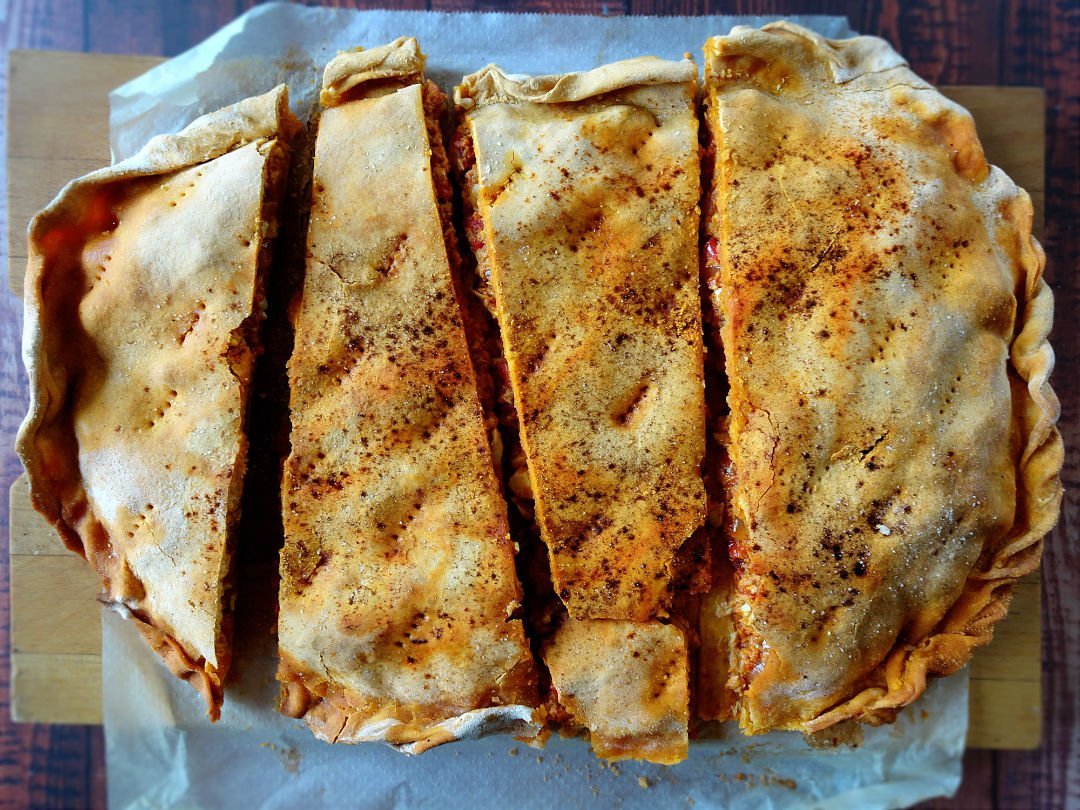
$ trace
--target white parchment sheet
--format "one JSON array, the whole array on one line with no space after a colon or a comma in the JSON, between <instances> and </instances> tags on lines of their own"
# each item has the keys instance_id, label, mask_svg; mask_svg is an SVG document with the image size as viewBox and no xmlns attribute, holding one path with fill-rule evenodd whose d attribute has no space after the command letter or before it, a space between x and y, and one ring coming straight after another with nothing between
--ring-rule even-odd
<instances>
[{"instance_id":1,"label":"white parchment sheet","mask_svg":"<svg viewBox=\"0 0 1080 810\"><path fill-rule=\"evenodd\" d=\"M196 116L249 96L265 92L282 82L288 82L294 112L304 118L317 98L322 68L338 51L383 44L403 35L415 35L427 56L427 75L449 92L465 75L493 62L513 73L540 74L590 69L603 63L647 54L674 60L689 52L700 65L702 45L709 36L728 32L735 24L760 25L777 18L737 16L681 17L589 17L560 15L394 11L360 12L346 9L312 8L273 3L253 9L195 47L115 90L110 96L110 128L114 162L132 155L154 134L178 130ZM797 16L789 19L835 39L852 35L845 17Z\"/></svg>"},{"instance_id":2,"label":"white parchment sheet","mask_svg":"<svg viewBox=\"0 0 1080 810\"><path fill-rule=\"evenodd\" d=\"M669 768L639 763L601 764L583 741L555 738L541 751L502 737L450 744L411 759L382 745L331 746L315 740L302 723L277 715L272 597L265 587L259 596L242 589L237 613L237 647L221 720L213 726L205 718L201 699L190 687L172 678L130 625L110 612L104 618L104 698L109 798L111 808L177 808L466 807L472 810L542 807L800 808L823 807L892 808L954 791L959 784L967 718L967 672L932 684L924 697L892 726L866 730L862 746L822 750L810 748L798 733L776 733L748 739L727 727L717 737L692 742L689 760ZM464 75L492 61L515 73L548 73L587 69L608 61L648 54L674 59L689 51L699 61L703 40L739 24L762 24L765 18L728 17L606 18L548 15L364 12L274 4L257 7L199 45L120 88L111 95L111 142L115 160L131 155L153 134L177 130L196 116L287 81L296 113L306 115L315 99L322 65L340 50L381 44L404 34L417 36L428 58L428 74L448 91ZM791 18L832 38L851 35L844 18ZM240 582L272 580L274 562L264 554L261 561L243 563Z\"/></svg>"}]
</instances>

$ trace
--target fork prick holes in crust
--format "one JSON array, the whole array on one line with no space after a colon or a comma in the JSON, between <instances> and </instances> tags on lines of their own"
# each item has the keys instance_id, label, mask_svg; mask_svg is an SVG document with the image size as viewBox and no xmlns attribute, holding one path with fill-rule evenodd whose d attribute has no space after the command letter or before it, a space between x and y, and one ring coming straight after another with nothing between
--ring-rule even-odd
<instances>
[{"instance_id":1,"label":"fork prick holes in crust","mask_svg":"<svg viewBox=\"0 0 1080 810\"><path fill-rule=\"evenodd\" d=\"M650 389L649 381L642 381L634 391L620 403L616 407L612 415L615 422L622 426L628 426L640 411L640 407Z\"/></svg>"}]
</instances>

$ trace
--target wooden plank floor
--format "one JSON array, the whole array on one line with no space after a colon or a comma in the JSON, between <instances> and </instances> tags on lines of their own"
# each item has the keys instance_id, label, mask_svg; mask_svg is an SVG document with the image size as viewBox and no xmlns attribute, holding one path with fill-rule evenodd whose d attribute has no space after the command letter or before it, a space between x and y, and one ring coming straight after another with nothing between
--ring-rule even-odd
<instances>
[{"instance_id":1,"label":"wooden plank floor","mask_svg":"<svg viewBox=\"0 0 1080 810\"><path fill-rule=\"evenodd\" d=\"M740 0L721 4L704 0L539 0L498 4L473 0L433 0L427 3L340 3L336 5L432 7L436 8L565 11L580 13L846 13L853 28L889 38L922 76L936 83L1034 85L1046 90L1048 119L1045 247L1049 258L1048 276L1057 296L1058 325L1052 337L1059 361L1054 383L1063 403L1062 429L1068 450L1065 472L1066 498L1062 522L1048 539L1043 566L1043 744L1037 752L968 752L962 789L952 801L931 802L930 807L981 808L1063 807L1080 805L1080 546L1077 542L1080 506L1080 463L1074 450L1080 443L1080 335L1074 321L1080 306L1080 275L1075 272L1080 254L1080 22L1075 0L926 0L900 3L895 0ZM251 1L180 0L13 0L0 20L3 46L170 55L190 46L251 5ZM8 720L7 611L8 567L0 554L0 805L45 807L104 807L103 743L100 732L87 727L12 725ZM18 356L20 314L15 296L0 294L0 447L9 447L25 408L25 382ZM0 485L5 491L21 470L10 449L0 452ZM6 503L0 506L0 531L7 531ZM80 77L71 76L69 84L77 89Z\"/></svg>"}]
</instances>

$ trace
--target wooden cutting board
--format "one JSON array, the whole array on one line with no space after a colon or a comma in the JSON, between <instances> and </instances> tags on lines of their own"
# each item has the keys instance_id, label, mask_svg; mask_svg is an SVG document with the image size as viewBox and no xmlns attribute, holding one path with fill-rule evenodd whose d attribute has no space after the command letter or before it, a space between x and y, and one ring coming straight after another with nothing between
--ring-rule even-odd
<instances>
[{"instance_id":1,"label":"wooden cutting board","mask_svg":"<svg viewBox=\"0 0 1080 810\"><path fill-rule=\"evenodd\" d=\"M101 723L101 638L97 579L81 559L65 550L51 528L29 505L25 478L18 479L10 491L12 665L11 708L15 721L51 723ZM20 294L26 254L25 227L33 213L45 205L66 181L109 162L107 91L161 62L157 58L26 51L10 53L8 164L10 284ZM976 653L971 673L969 746L983 748L1022 749L1038 747L1041 735L1041 676L1040 585L1037 575L1018 584L1009 617L998 626L993 643ZM1030 192L1036 207L1037 229L1041 231L1044 182L1044 98L1041 88L953 87L943 91L973 112L988 157Z\"/></svg>"}]
</instances>

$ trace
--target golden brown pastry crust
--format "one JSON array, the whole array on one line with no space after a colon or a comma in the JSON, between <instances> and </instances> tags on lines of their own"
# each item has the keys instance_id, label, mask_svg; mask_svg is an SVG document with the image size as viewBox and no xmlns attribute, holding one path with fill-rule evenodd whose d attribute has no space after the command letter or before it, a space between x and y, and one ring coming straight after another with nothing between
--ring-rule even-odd
<instances>
[{"instance_id":1,"label":"golden brown pastry crust","mask_svg":"<svg viewBox=\"0 0 1080 810\"><path fill-rule=\"evenodd\" d=\"M571 615L555 620L555 604L537 608L544 620L543 656L552 680L551 710L557 727L587 729L599 757L673 763L687 756L688 651L682 630L655 620L668 615L682 551L705 517L700 467L704 450L703 362L696 259L699 185L694 63L637 59L565 76L508 77L493 65L465 79L455 96L464 121L455 142L469 208L469 237L480 264L481 292L498 320L523 453L511 451L509 488L527 519L534 516L548 553L555 593Z\"/></svg>"},{"instance_id":2,"label":"golden brown pastry crust","mask_svg":"<svg viewBox=\"0 0 1080 810\"><path fill-rule=\"evenodd\" d=\"M70 548L84 555L104 578L103 600L129 617L176 675L190 681L205 696L211 717L217 717L229 654L227 588L231 529L237 517L246 453L244 422L257 325L261 320L261 273L275 225L273 210L287 166L287 141L297 125L288 112L286 91L283 87L200 118L179 134L155 138L133 158L73 181L30 223L23 352L30 379L31 404L16 445L28 473L34 505L47 517Z\"/></svg>"},{"instance_id":3,"label":"golden brown pastry crust","mask_svg":"<svg viewBox=\"0 0 1080 810\"><path fill-rule=\"evenodd\" d=\"M530 78L507 77L494 65L466 78L455 94L475 152L474 186L467 189L482 230L478 246L491 285L536 505L536 519L549 552L555 589L573 617L647 620L664 615L670 604L675 554L704 520L704 493L699 469L705 447L701 325L696 256L699 186L694 64L647 58L612 64L583 74Z\"/></svg>"},{"instance_id":4,"label":"golden brown pastry crust","mask_svg":"<svg viewBox=\"0 0 1080 810\"><path fill-rule=\"evenodd\" d=\"M422 75L426 57L421 53L417 40L411 37L401 37L391 43L367 50L361 49L342 53L329 62L324 70L322 89L320 97L322 105L326 108L336 106L345 102L351 90L361 87L363 93L370 94L372 87L382 80L393 83L411 81Z\"/></svg>"},{"instance_id":5,"label":"golden brown pastry crust","mask_svg":"<svg viewBox=\"0 0 1080 810\"><path fill-rule=\"evenodd\" d=\"M970 116L912 73L884 42L870 38L833 42L783 22L714 39L706 43L707 119L716 150L706 274L719 320L730 389L727 447L737 478L730 496L734 529L728 537L738 571L731 601L739 666L734 678L740 723L750 733L779 727L815 731L849 718L880 723L923 692L927 676L948 674L961 667L1007 609L1013 581L1038 565L1042 538L1057 519L1062 445L1055 427L1059 404L1049 386L1051 293L1042 279L1043 253L1031 235L1031 201L1002 172L986 164Z\"/></svg>"},{"instance_id":6,"label":"golden brown pastry crust","mask_svg":"<svg viewBox=\"0 0 1080 810\"><path fill-rule=\"evenodd\" d=\"M389 47L341 55L326 67L327 82L349 91L324 96L332 105L322 113L316 147L306 280L294 316L297 340L289 365L293 444L281 486L286 540L281 559L279 634L284 713L303 718L318 737L335 742L384 741L413 754L455 738L501 729L535 735L536 671L518 612L520 597L505 507L494 469L439 214L433 160L446 161L425 113L422 61L415 40L400 40ZM374 76L364 55L379 67Z\"/></svg>"},{"instance_id":7,"label":"golden brown pastry crust","mask_svg":"<svg viewBox=\"0 0 1080 810\"><path fill-rule=\"evenodd\" d=\"M685 759L688 751L688 648L683 633L673 625L651 622L567 619L544 646L544 657L559 704L570 714L575 724L588 729L591 744L597 756L608 760L641 759L660 764L674 764Z\"/></svg>"}]
</instances>

